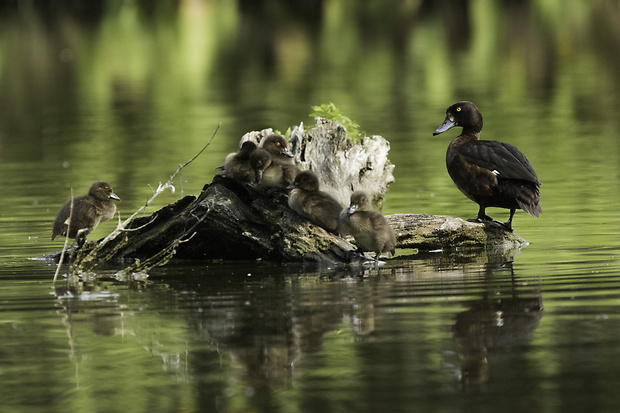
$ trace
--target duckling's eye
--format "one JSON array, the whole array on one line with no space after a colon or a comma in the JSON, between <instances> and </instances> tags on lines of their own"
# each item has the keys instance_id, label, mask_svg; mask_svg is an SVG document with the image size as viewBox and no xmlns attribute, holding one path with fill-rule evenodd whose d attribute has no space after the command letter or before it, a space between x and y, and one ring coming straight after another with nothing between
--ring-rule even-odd
<instances>
[{"instance_id":1,"label":"duckling's eye","mask_svg":"<svg viewBox=\"0 0 620 413\"><path fill-rule=\"evenodd\" d=\"M456 110L458 112L460 112L462 110L461 107L457 107Z\"/></svg>"}]
</instances>

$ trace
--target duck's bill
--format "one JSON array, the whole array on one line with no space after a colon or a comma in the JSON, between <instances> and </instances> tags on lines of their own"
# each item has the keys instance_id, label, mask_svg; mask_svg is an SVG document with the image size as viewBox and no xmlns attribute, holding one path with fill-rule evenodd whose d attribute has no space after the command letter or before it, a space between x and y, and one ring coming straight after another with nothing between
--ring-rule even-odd
<instances>
[{"instance_id":1,"label":"duck's bill","mask_svg":"<svg viewBox=\"0 0 620 413\"><path fill-rule=\"evenodd\" d=\"M447 117L441 125L435 130L433 134L434 136L442 133L450 129L455 126L456 126L456 123Z\"/></svg>"},{"instance_id":2,"label":"duck's bill","mask_svg":"<svg viewBox=\"0 0 620 413\"><path fill-rule=\"evenodd\" d=\"M113 193L108 197L111 199L117 200L119 201L121 200L119 196L118 196L114 193Z\"/></svg>"}]
</instances>

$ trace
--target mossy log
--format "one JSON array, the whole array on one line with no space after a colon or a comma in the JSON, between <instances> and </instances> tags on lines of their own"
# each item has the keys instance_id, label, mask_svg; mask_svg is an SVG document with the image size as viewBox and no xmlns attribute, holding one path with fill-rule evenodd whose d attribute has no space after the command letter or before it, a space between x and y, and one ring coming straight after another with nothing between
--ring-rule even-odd
<instances>
[{"instance_id":1,"label":"mossy log","mask_svg":"<svg viewBox=\"0 0 620 413\"><path fill-rule=\"evenodd\" d=\"M510 232L495 222L473 222L449 216L422 214L395 214L385 216L397 235L397 248L413 248L425 250L467 248L510 249L527 245L526 241L514 232Z\"/></svg>"},{"instance_id":2,"label":"mossy log","mask_svg":"<svg viewBox=\"0 0 620 413\"><path fill-rule=\"evenodd\" d=\"M87 243L82 249L69 251L69 257L73 262L73 271L79 273L89 271L106 263L132 262L125 272L138 272L165 263L173 256L180 259L267 260L285 262L321 262L340 263L349 262L355 255L350 252L356 248L350 240L328 232L299 216L288 207L285 191L274 192L254 184L242 184L217 174L211 183L206 185L199 196L186 196L148 216L135 218L104 240ZM393 179L392 172L394 166L388 160L389 143L380 136L367 137L355 143L346 139L346 130L338 124L318 118L314 127L307 134L303 132L303 125L292 130L291 144L298 166L316 171L322 181L322 189L337 196L344 208L352 191L364 188L377 202L381 201ZM519 236L493 224L474 223L451 217L422 214L396 214L387 217L396 234L399 248L427 250L454 249L460 247L513 248L527 243ZM250 139L257 141L271 133L271 129L245 135L240 142ZM60 253L50 256L58 260Z\"/></svg>"},{"instance_id":3,"label":"mossy log","mask_svg":"<svg viewBox=\"0 0 620 413\"><path fill-rule=\"evenodd\" d=\"M350 262L355 245L346 239L326 231L296 214L287 206L287 195L283 192L271 193L262 187L254 185L246 186L218 175L206 186L198 197L187 196L159 210L152 215L134 219L123 233L98 249L95 242L88 243L80 250L70 250L70 256L81 271L86 271L103 262L136 259L143 265L161 264L172 256L183 259L266 260L285 262ZM495 225L468 222L454 217L423 214L396 214L385 216L397 235L398 248L429 250L441 249L452 250L459 247L512 248L526 244L522 238Z\"/></svg>"}]
</instances>

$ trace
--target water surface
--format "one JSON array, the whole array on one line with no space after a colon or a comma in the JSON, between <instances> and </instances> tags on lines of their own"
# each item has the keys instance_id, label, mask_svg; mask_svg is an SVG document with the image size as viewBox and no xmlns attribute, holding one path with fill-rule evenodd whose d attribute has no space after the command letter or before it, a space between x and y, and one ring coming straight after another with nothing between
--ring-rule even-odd
<instances>
[{"instance_id":1,"label":"water surface","mask_svg":"<svg viewBox=\"0 0 620 413\"><path fill-rule=\"evenodd\" d=\"M501 2L474 0L466 2L319 2L269 7L269 2L136 2L97 1L87 8L46 2L0 5L0 389L0 403L8 412L322 411L616 411L620 344L620 255L617 182L620 175L620 67L618 26L619 2ZM221 123L212 145L173 182L177 190L160 196L146 214L186 194L198 194L245 132L271 127L283 132L298 123L312 124L311 106L332 101L369 134L380 134L390 141L395 180L386 197L383 213L422 212L472 218L478 209L457 190L445 170L445 151L456 130L432 137L450 104L463 99L475 101L485 117L483 138L510 141L527 155L542 181L542 216L536 220L518 211L514 230L531 244L520 251L401 252L381 268L298 265L263 262L174 262L137 280L118 279L112 270L53 285L54 264L32 259L60 249L62 243L49 241L54 216L73 190L82 194L95 179L109 180L120 197L119 212L125 218L143 204L155 188L202 147ZM94 241L110 232L116 224L107 221L88 237ZM489 209L491 216L506 220L508 211Z\"/></svg>"}]
</instances>

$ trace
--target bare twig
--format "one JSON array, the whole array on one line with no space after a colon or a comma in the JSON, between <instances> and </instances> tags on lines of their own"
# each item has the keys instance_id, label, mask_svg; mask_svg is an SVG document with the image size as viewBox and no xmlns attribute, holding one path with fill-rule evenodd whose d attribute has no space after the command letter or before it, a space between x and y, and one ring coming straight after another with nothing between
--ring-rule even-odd
<instances>
[{"instance_id":1,"label":"bare twig","mask_svg":"<svg viewBox=\"0 0 620 413\"><path fill-rule=\"evenodd\" d=\"M140 226L135 228L126 228L120 230L122 231L129 232L138 231L146 227L156 220L157 216L156 212L149 220L148 222L143 225Z\"/></svg>"},{"instance_id":2,"label":"bare twig","mask_svg":"<svg viewBox=\"0 0 620 413\"><path fill-rule=\"evenodd\" d=\"M98 252L110 241L114 239L119 235L127 231L126 227L133 219L137 215L146 209L154 200L157 196L169 188L174 194L175 188L173 184L173 179L180 173L183 168L187 166L200 156L210 145L215 137L221 125L221 122L216 128L212 136L203 148L193 157L185 163L180 165L179 167L164 184L160 183L152 196L145 203L145 204L136 211L128 218L124 221L119 223L114 231L113 231L96 245L82 261L85 262L95 260Z\"/></svg>"},{"instance_id":3,"label":"bare twig","mask_svg":"<svg viewBox=\"0 0 620 413\"><path fill-rule=\"evenodd\" d=\"M202 154L202 153L211 143L215 137L221 125L221 122L217 127L212 136L205 146L192 158L184 164L181 164L177 170L172 174L167 182L163 184L160 182L152 197L146 201L146 203L121 224L117 228L119 232L123 230L126 225L138 214L142 211L149 205L150 205L155 198L166 189L170 188L173 193L175 192L175 188L173 185L173 180L178 173L185 167L191 163ZM115 230L104 239L100 244L105 244L110 239L115 238L118 234Z\"/></svg>"},{"instance_id":4,"label":"bare twig","mask_svg":"<svg viewBox=\"0 0 620 413\"><path fill-rule=\"evenodd\" d=\"M67 221L67 227L65 236L65 240L61 254L53 280L53 283L55 283L59 274L60 268L63 262L64 258L66 252L69 239L69 236L71 228L71 223L73 212L74 200L73 189L71 188L70 210L69 217Z\"/></svg>"}]
</instances>

